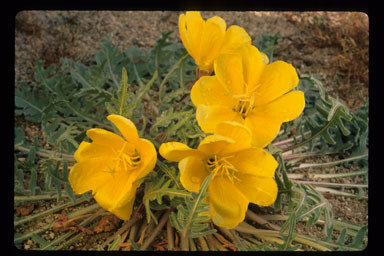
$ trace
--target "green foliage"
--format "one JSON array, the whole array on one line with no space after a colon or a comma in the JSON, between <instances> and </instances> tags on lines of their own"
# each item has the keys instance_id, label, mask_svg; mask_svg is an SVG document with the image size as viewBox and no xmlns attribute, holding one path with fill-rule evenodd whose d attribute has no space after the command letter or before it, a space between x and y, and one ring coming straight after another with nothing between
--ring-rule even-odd
<instances>
[{"instance_id":1,"label":"green foliage","mask_svg":"<svg viewBox=\"0 0 384 256\"><path fill-rule=\"evenodd\" d=\"M275 35L263 34L261 34L260 39L259 37L257 41L256 39L255 45L260 51L266 54L271 64L272 61L273 63L273 54L275 45L277 45L280 35L278 31Z\"/></svg>"},{"instance_id":2,"label":"green foliage","mask_svg":"<svg viewBox=\"0 0 384 256\"><path fill-rule=\"evenodd\" d=\"M302 146L307 144L310 151L333 152L338 152L356 155L361 154L367 150L368 144L368 105L359 109L358 115L349 110L340 100L326 95L325 90L321 82L313 76L307 75L300 75L300 81L298 89L304 91L306 104L302 117L287 125L295 127L297 136L294 137L295 145L286 148L284 151L288 151Z\"/></svg>"},{"instance_id":3,"label":"green foliage","mask_svg":"<svg viewBox=\"0 0 384 256\"><path fill-rule=\"evenodd\" d=\"M35 86L20 84L15 87L15 117L26 127L30 122L39 127L43 133L44 147L36 137L31 144L22 125L14 129L14 188L15 196L35 196L56 195L59 202L65 195L75 202L90 196L76 197L68 181L69 167L75 164L72 155L86 136L86 130L95 127L112 130L113 128L105 117L109 114L119 114L129 118L137 125L140 136L151 140L157 148L165 141L179 141L194 149L205 136L198 125L195 116L195 109L190 100L190 87L195 79L195 63L181 44L169 42L172 31L164 33L152 50L148 51L135 47L120 51L107 36L96 53L94 61L89 65L62 58L59 65L44 66L44 62L38 58L33 62ZM368 151L368 103L353 113L340 100L328 96L320 80L314 76L301 74L298 89L305 92L306 107L301 118L283 125L283 132L277 137L276 141L289 139L288 130L296 128L293 144L281 149L272 145L268 148L280 163L274 176L278 187L278 195L273 207L276 212L286 212L287 219L281 227L279 237L284 243L261 242L247 247L246 240L241 238L234 244L241 250L297 250L302 247L296 240L295 225L304 220L309 227L322 220L327 238L318 243L330 249L351 250L363 249L366 243L367 227L362 227L357 230L342 229L337 242L332 241L332 232L336 227L329 202L312 185L295 183L288 177L293 171L294 166L283 160L282 152L288 151L325 153L336 152L351 156L359 156ZM209 227L207 188L212 175L207 177L197 194L186 191L181 184L177 164L159 159L154 171L142 180L144 189L142 199L137 195L137 200L145 205L147 224L153 219L156 224L155 211L173 209L170 219L172 226L180 232L184 238L196 238L217 232ZM255 43L272 61L274 48L280 38L278 33L274 35L262 35ZM37 233L25 235L44 247L50 245ZM108 245L107 250L116 250L122 240L120 235ZM367 168L367 158L358 161ZM129 240L135 249L140 249L133 240ZM360 189L361 198L365 191ZM15 237L25 237L18 233Z\"/></svg>"},{"instance_id":4,"label":"green foliage","mask_svg":"<svg viewBox=\"0 0 384 256\"><path fill-rule=\"evenodd\" d=\"M143 202L146 209L146 215L148 223L152 217L157 224L157 220L154 215L151 209L156 209L158 210L165 207L168 208L166 203L163 198L166 195L173 204L183 203L183 200L176 200L182 198L191 197L191 194L182 188L175 168L170 167L159 161L157 163L160 168L161 172L158 171L151 174L146 180L143 199ZM173 206L169 202L168 205Z\"/></svg>"},{"instance_id":5,"label":"green foliage","mask_svg":"<svg viewBox=\"0 0 384 256\"><path fill-rule=\"evenodd\" d=\"M208 194L206 191L209 183L213 176L213 173L206 177L197 193L191 192L192 198L186 198L185 205L177 205L177 215L173 211L170 217L171 222L174 227L181 232L182 236L185 237L193 238L210 234L211 234L217 231L214 229L210 229L206 222L210 219L207 215L208 208L209 204L204 202L204 198L206 198Z\"/></svg>"}]
</instances>

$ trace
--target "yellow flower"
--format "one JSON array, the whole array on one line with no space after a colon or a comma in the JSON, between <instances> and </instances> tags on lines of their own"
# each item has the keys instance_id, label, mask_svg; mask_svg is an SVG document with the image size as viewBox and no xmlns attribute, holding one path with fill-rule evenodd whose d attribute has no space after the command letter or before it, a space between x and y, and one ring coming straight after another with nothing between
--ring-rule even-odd
<instances>
[{"instance_id":1,"label":"yellow flower","mask_svg":"<svg viewBox=\"0 0 384 256\"><path fill-rule=\"evenodd\" d=\"M214 69L216 75L201 77L192 88L191 93L191 99L194 105L197 107L196 116L198 123L204 132L208 133L213 132L217 124L224 121L235 121L245 125L253 132L253 146L264 147L276 137L282 123L293 120L299 116L303 110L305 105L304 92L296 90L289 92L298 85L299 80L296 72L292 65L282 61L277 61L267 65L264 62L262 56L256 47L248 45L241 48L238 53L226 54L221 55L215 62Z\"/></svg>"},{"instance_id":2,"label":"yellow flower","mask_svg":"<svg viewBox=\"0 0 384 256\"><path fill-rule=\"evenodd\" d=\"M156 150L151 142L143 138L139 138L136 127L130 120L118 115L110 115L106 118L113 123L120 131L122 137L116 134L106 130L97 128L89 129L86 133L88 137L92 139L91 143L83 141L73 156L77 162L72 168L69 174L69 181L75 193L81 194L86 192L92 190L95 199L100 206L114 214L121 219L126 220L130 218L135 197L136 191L139 185L139 179L147 175L155 166L157 158Z\"/></svg>"},{"instance_id":3,"label":"yellow flower","mask_svg":"<svg viewBox=\"0 0 384 256\"><path fill-rule=\"evenodd\" d=\"M215 16L210 18L206 21L202 19L199 11L189 11L184 14L179 15L179 29L180 37L187 51L194 59L200 69L211 73L213 69L213 61L222 53L230 52L235 49L245 44L251 44L251 39L244 29L235 25L230 26L226 31L226 23L222 18Z\"/></svg>"},{"instance_id":4,"label":"yellow flower","mask_svg":"<svg viewBox=\"0 0 384 256\"><path fill-rule=\"evenodd\" d=\"M216 127L214 135L210 135L202 140L197 149L193 149L182 143L176 142L163 143L160 147L159 152L165 159L172 161L179 162L178 166L181 175L180 180L183 186L189 191L198 192L204 179L211 173L215 173L209 184L207 190L209 193L207 200L210 205L210 210L209 214L215 224L222 227L233 228L244 220L246 211L250 202L263 206L267 206L271 204L275 201L278 189L275 181L273 178L275 170L278 164L272 155L260 148L251 147L251 131L245 126L235 122L222 122Z\"/></svg>"}]
</instances>

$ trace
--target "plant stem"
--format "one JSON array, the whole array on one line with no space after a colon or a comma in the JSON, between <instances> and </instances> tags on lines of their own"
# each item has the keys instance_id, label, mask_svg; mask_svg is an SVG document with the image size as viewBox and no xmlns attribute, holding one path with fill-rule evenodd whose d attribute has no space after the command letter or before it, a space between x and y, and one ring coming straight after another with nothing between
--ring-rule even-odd
<instances>
[{"instance_id":1,"label":"plant stem","mask_svg":"<svg viewBox=\"0 0 384 256\"><path fill-rule=\"evenodd\" d=\"M139 218L139 213L143 207L143 204L140 204L140 205L134 213L130 220L124 223L124 225L112 236L107 239L101 246L104 248L119 235L120 235L133 225Z\"/></svg>"},{"instance_id":2,"label":"plant stem","mask_svg":"<svg viewBox=\"0 0 384 256\"><path fill-rule=\"evenodd\" d=\"M168 250L173 250L174 248L174 230L169 219L168 218L167 227L167 240L168 244L167 246Z\"/></svg>"},{"instance_id":3,"label":"plant stem","mask_svg":"<svg viewBox=\"0 0 384 256\"><path fill-rule=\"evenodd\" d=\"M210 234L206 236L211 245L213 246L220 251L228 251L228 249L227 249L219 242L213 237L214 236Z\"/></svg>"},{"instance_id":4,"label":"plant stem","mask_svg":"<svg viewBox=\"0 0 384 256\"><path fill-rule=\"evenodd\" d=\"M278 231L266 230L261 229L257 229L245 222L241 222L235 229L236 231L244 233L251 234L258 236L264 236L280 237L280 232ZM314 241L302 235L296 234L294 233L294 240L303 244L305 244L321 251L330 251L330 249L320 244L320 242ZM287 231L283 233L288 233Z\"/></svg>"},{"instance_id":5,"label":"plant stem","mask_svg":"<svg viewBox=\"0 0 384 256\"><path fill-rule=\"evenodd\" d=\"M198 237L198 241L199 240L202 251L209 251L209 248L207 243L204 237L203 236L199 236L201 237Z\"/></svg>"},{"instance_id":6,"label":"plant stem","mask_svg":"<svg viewBox=\"0 0 384 256\"><path fill-rule=\"evenodd\" d=\"M265 226L273 230L279 231L282 228L269 222L258 215L254 213L248 209L246 213L246 217L247 217L252 220L263 226Z\"/></svg>"},{"instance_id":7,"label":"plant stem","mask_svg":"<svg viewBox=\"0 0 384 256\"><path fill-rule=\"evenodd\" d=\"M367 171L366 169L362 169L364 170L351 172L346 173L328 174L309 174L309 178L314 179L324 179L341 178L353 176L363 175L367 173ZM291 173L286 175L289 177L287 178L292 179L302 179L306 177L306 175L304 174L295 174Z\"/></svg>"},{"instance_id":8,"label":"plant stem","mask_svg":"<svg viewBox=\"0 0 384 256\"><path fill-rule=\"evenodd\" d=\"M72 243L81 237L83 234L82 232L72 238L68 240L66 239L68 238L78 231L79 230L74 230L76 231L71 231L63 235L57 239L53 241L49 244L44 247L46 248L42 248L42 250L46 249L60 243L60 242L64 241L64 243L55 248L55 250L59 250L60 249L66 244L68 245ZM97 216L98 215L93 215L95 216L90 216L84 220L78 225L83 226L84 226L93 221ZM100 210L95 213L97 214L102 212L106 210L102 209L98 209Z\"/></svg>"},{"instance_id":9,"label":"plant stem","mask_svg":"<svg viewBox=\"0 0 384 256\"><path fill-rule=\"evenodd\" d=\"M45 211L38 213L34 215L23 218L16 221L14 221L14 227L34 220L61 210L67 208L74 206L83 202L87 200L84 198L82 198L75 202L68 202L68 203L57 206Z\"/></svg>"},{"instance_id":10,"label":"plant stem","mask_svg":"<svg viewBox=\"0 0 384 256\"><path fill-rule=\"evenodd\" d=\"M340 196L355 198L359 197L358 196L358 195L353 194L337 190L329 188L321 187L315 187L315 190L322 193L328 193ZM367 196L363 196L359 199L366 199L367 201L368 197Z\"/></svg>"},{"instance_id":11,"label":"plant stem","mask_svg":"<svg viewBox=\"0 0 384 256\"><path fill-rule=\"evenodd\" d=\"M340 231L345 228L347 228L347 234L353 236L355 236L358 230L359 230L363 227L361 226L356 225L349 223L348 223L334 219L333 222L333 226L334 230L336 230ZM276 215L262 215L261 217L267 220L281 221L285 221L290 217L286 215L282 216L284 215L274 214ZM315 224L322 225L326 222L322 218L317 220ZM301 221L307 222L309 218L308 217L304 217Z\"/></svg>"},{"instance_id":12,"label":"plant stem","mask_svg":"<svg viewBox=\"0 0 384 256\"><path fill-rule=\"evenodd\" d=\"M190 251L196 251L197 249L194 241L193 238L189 238Z\"/></svg>"},{"instance_id":13,"label":"plant stem","mask_svg":"<svg viewBox=\"0 0 384 256\"><path fill-rule=\"evenodd\" d=\"M171 208L172 209L168 209L164 214L156 227L153 231L151 235L148 239L146 239L142 246L141 245L140 250L146 250L150 244L151 244L158 234L162 229L169 219L169 217L173 209Z\"/></svg>"},{"instance_id":14,"label":"plant stem","mask_svg":"<svg viewBox=\"0 0 384 256\"><path fill-rule=\"evenodd\" d=\"M189 249L189 241L187 236L184 236L182 232L179 232L180 236L180 244L181 250L186 251L190 250Z\"/></svg>"},{"instance_id":15,"label":"plant stem","mask_svg":"<svg viewBox=\"0 0 384 256\"><path fill-rule=\"evenodd\" d=\"M73 155L66 154L64 153L60 153L55 151L40 149L38 149L36 153L37 155L48 158L53 157L57 156L58 154L58 158L61 159L69 161L74 161L74 159ZM17 149L21 151L29 152L32 149L22 146L16 146L16 150Z\"/></svg>"},{"instance_id":16,"label":"plant stem","mask_svg":"<svg viewBox=\"0 0 384 256\"><path fill-rule=\"evenodd\" d=\"M293 170L306 168L321 167L327 167L340 164L343 163L352 161L360 159L365 157L368 156L368 152L364 153L364 154L348 158L336 161L323 163L304 163L297 167L294 167Z\"/></svg>"},{"instance_id":17,"label":"plant stem","mask_svg":"<svg viewBox=\"0 0 384 256\"><path fill-rule=\"evenodd\" d=\"M353 184L339 183L321 182L310 181L296 180L290 180L293 182L304 184L308 184L320 186L333 187L347 187L364 188L368 188L368 185L366 184Z\"/></svg>"}]
</instances>

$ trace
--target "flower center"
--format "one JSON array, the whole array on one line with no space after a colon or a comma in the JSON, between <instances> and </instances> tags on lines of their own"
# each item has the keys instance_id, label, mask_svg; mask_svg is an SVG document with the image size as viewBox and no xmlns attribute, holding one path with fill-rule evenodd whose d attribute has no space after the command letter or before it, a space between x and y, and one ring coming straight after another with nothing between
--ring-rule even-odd
<instances>
[{"instance_id":1,"label":"flower center","mask_svg":"<svg viewBox=\"0 0 384 256\"><path fill-rule=\"evenodd\" d=\"M118 152L114 151L116 152L116 156L113 161L114 163L113 167L108 167L108 173L109 171L112 175L117 171L123 170L125 171L129 171L135 168L140 165L141 159L140 155L136 150L136 149L127 150L128 145L129 146L133 147L126 140L121 148Z\"/></svg>"},{"instance_id":2,"label":"flower center","mask_svg":"<svg viewBox=\"0 0 384 256\"><path fill-rule=\"evenodd\" d=\"M252 90L248 90L248 85L244 83L244 87L245 93L243 94L233 95L234 98L237 99L237 103L233 109L233 111L237 112L241 115L244 120L246 117L253 108L254 110L255 97L257 93L255 92L259 85L255 86Z\"/></svg>"},{"instance_id":3,"label":"flower center","mask_svg":"<svg viewBox=\"0 0 384 256\"><path fill-rule=\"evenodd\" d=\"M234 180L234 179L239 180L235 175L238 170L227 160L233 156L220 157L220 158L216 155L214 155L209 158L206 163L209 171L214 173L214 176L218 175L221 176L226 176L233 184Z\"/></svg>"}]
</instances>

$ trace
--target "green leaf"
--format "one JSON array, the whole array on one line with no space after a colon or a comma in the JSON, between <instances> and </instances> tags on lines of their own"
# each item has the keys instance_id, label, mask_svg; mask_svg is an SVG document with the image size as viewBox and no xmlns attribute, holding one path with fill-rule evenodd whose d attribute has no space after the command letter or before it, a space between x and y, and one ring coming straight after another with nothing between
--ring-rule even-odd
<instances>
[{"instance_id":1,"label":"green leaf","mask_svg":"<svg viewBox=\"0 0 384 256\"><path fill-rule=\"evenodd\" d=\"M172 223L177 230L179 230L184 237L194 238L205 235L214 233L217 230L210 230L207 223L202 223L208 221L210 216L204 215L208 210L208 203L203 203L203 199L209 194L206 190L210 181L213 177L214 174L210 174L210 175L206 177L197 193L192 192L192 198L185 198L185 206L180 204L177 208L177 214L172 213L170 217Z\"/></svg>"},{"instance_id":2,"label":"green leaf","mask_svg":"<svg viewBox=\"0 0 384 256\"><path fill-rule=\"evenodd\" d=\"M39 122L42 118L44 106L48 105L48 101L46 95L42 92L37 89L30 89L27 87L15 87L15 115L19 115L23 114L28 121L35 122Z\"/></svg>"},{"instance_id":3,"label":"green leaf","mask_svg":"<svg viewBox=\"0 0 384 256\"><path fill-rule=\"evenodd\" d=\"M353 242L351 246L357 248L361 248L363 247L362 243L363 245L364 240L366 237L368 229L368 226L363 226L357 233L355 237L354 238Z\"/></svg>"}]
</instances>

